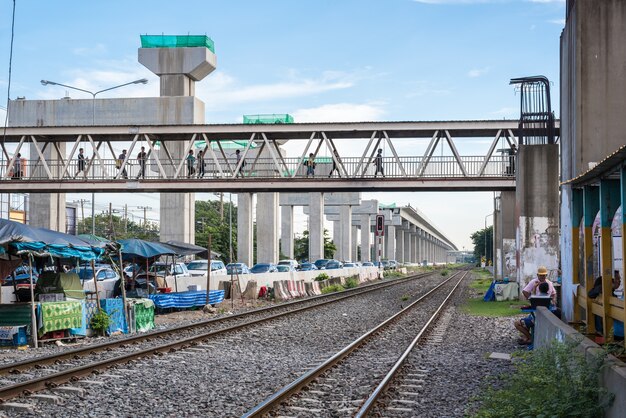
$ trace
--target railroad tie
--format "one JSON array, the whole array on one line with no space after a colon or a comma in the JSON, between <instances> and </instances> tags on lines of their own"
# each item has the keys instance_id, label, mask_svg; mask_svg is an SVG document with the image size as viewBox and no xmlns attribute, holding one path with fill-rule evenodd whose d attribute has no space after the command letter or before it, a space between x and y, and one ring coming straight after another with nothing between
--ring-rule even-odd
<instances>
[{"instance_id":1,"label":"railroad tie","mask_svg":"<svg viewBox=\"0 0 626 418\"><path fill-rule=\"evenodd\" d=\"M35 410L34 409L33 405L24 403L11 402L1 403L0 405L2 409L13 412L32 412Z\"/></svg>"},{"instance_id":2,"label":"railroad tie","mask_svg":"<svg viewBox=\"0 0 626 418\"><path fill-rule=\"evenodd\" d=\"M59 397L59 396L43 394L33 394L29 396L29 398L34 400L57 405L62 405L64 402L63 398Z\"/></svg>"}]
</instances>

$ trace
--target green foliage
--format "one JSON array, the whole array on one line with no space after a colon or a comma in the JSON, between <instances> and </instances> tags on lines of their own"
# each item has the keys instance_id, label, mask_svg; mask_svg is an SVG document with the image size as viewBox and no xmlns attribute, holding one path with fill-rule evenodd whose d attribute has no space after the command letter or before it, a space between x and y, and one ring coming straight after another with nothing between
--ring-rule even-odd
<instances>
[{"instance_id":1,"label":"green foliage","mask_svg":"<svg viewBox=\"0 0 626 418\"><path fill-rule=\"evenodd\" d=\"M401 272L392 270L387 270L385 271L384 272L384 277L387 278L397 278L404 277L404 276Z\"/></svg>"},{"instance_id":2,"label":"green foliage","mask_svg":"<svg viewBox=\"0 0 626 418\"><path fill-rule=\"evenodd\" d=\"M335 285L331 285L326 287L321 290L322 294L324 294L341 291L345 290L345 289L342 285L336 284Z\"/></svg>"},{"instance_id":3,"label":"green foliage","mask_svg":"<svg viewBox=\"0 0 626 418\"><path fill-rule=\"evenodd\" d=\"M325 273L321 273L316 276L314 280L322 282L320 281L328 280L330 277Z\"/></svg>"},{"instance_id":4,"label":"green foliage","mask_svg":"<svg viewBox=\"0 0 626 418\"><path fill-rule=\"evenodd\" d=\"M494 317L499 317L519 315L521 312L521 307L527 305L529 301L494 301L484 302L482 296L480 297L469 299L463 307L463 311L471 315L477 316Z\"/></svg>"},{"instance_id":5,"label":"green foliage","mask_svg":"<svg viewBox=\"0 0 626 418\"><path fill-rule=\"evenodd\" d=\"M346 289L354 288L358 287L359 283L357 278L353 276L346 279L344 286Z\"/></svg>"},{"instance_id":6,"label":"green foliage","mask_svg":"<svg viewBox=\"0 0 626 418\"><path fill-rule=\"evenodd\" d=\"M401 296L401 300L404 301L406 301L410 299L410 295L408 294L404 294Z\"/></svg>"},{"instance_id":7,"label":"green foliage","mask_svg":"<svg viewBox=\"0 0 626 418\"><path fill-rule=\"evenodd\" d=\"M478 262L484 254L486 250L486 260L493 260L493 226L490 226L485 229L482 229L475 232L469 237L473 240L474 248L474 254Z\"/></svg>"},{"instance_id":8,"label":"green foliage","mask_svg":"<svg viewBox=\"0 0 626 418\"><path fill-rule=\"evenodd\" d=\"M520 359L514 363L515 372L501 377L502 383L500 390L489 386L478 398L480 406L473 416L482 418L547 417L601 417L605 409L612 403L613 395L599 385L599 381L605 354L585 359L584 355L575 348L575 343L555 342L549 346L520 354Z\"/></svg>"},{"instance_id":9,"label":"green foliage","mask_svg":"<svg viewBox=\"0 0 626 418\"><path fill-rule=\"evenodd\" d=\"M148 219L144 227L142 217L134 217L134 220L113 214L111 216L107 213L95 214L95 233L94 235L114 240L132 238L136 238L148 240L158 240L159 232L159 227L157 223ZM87 217L77 222L77 229L78 233L92 234L92 217Z\"/></svg>"},{"instance_id":10,"label":"green foliage","mask_svg":"<svg viewBox=\"0 0 626 418\"><path fill-rule=\"evenodd\" d=\"M90 323L92 329L96 334L101 335L105 335L106 330L107 330L111 323L110 317L103 309L99 309L93 316Z\"/></svg>"},{"instance_id":11,"label":"green foliage","mask_svg":"<svg viewBox=\"0 0 626 418\"><path fill-rule=\"evenodd\" d=\"M304 230L302 236L297 236L294 240L294 255L295 259L300 260L308 260L309 256L309 230ZM324 258L331 259L336 251L336 246L330 239L328 230L324 228ZM316 260L309 260L310 262L314 262Z\"/></svg>"},{"instance_id":12,"label":"green foliage","mask_svg":"<svg viewBox=\"0 0 626 418\"><path fill-rule=\"evenodd\" d=\"M448 275L448 271L447 269L443 269L440 273L441 276L446 276Z\"/></svg>"},{"instance_id":13,"label":"green foliage","mask_svg":"<svg viewBox=\"0 0 626 418\"><path fill-rule=\"evenodd\" d=\"M206 248L208 241L208 235L211 234L211 250L221 254L223 259L226 263L231 262L229 246L230 242L229 236L229 232L232 232L233 258L237 255L237 207L233 204L231 208L231 202L225 201L222 203L218 200L210 200L208 201L196 201L195 211L196 227L195 244ZM231 216L232 218L232 230L230 224Z\"/></svg>"}]
</instances>

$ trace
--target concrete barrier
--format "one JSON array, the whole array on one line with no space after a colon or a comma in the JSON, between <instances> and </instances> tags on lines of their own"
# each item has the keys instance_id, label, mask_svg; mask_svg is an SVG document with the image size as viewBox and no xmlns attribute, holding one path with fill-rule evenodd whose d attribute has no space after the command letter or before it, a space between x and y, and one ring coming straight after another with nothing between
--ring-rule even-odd
<instances>
[{"instance_id":1,"label":"concrete barrier","mask_svg":"<svg viewBox=\"0 0 626 418\"><path fill-rule=\"evenodd\" d=\"M570 326L559 319L544 307L539 307L535 313L534 345L536 348L548 346L555 340L563 342L566 341L581 341L576 348L588 356L593 355L602 351L601 347L578 332ZM626 364L612 356L607 357L607 366L604 370L601 377L602 385L615 395L614 401L610 409L606 412L605 417L614 418L623 417L626 410Z\"/></svg>"},{"instance_id":2,"label":"concrete barrier","mask_svg":"<svg viewBox=\"0 0 626 418\"><path fill-rule=\"evenodd\" d=\"M287 300L291 298L290 294L287 291L284 287L284 285L282 281L273 281L274 296L277 301L283 300Z\"/></svg>"},{"instance_id":3,"label":"concrete barrier","mask_svg":"<svg viewBox=\"0 0 626 418\"><path fill-rule=\"evenodd\" d=\"M244 291L243 294L244 299L255 300L258 298L258 290L256 281L253 280L249 280Z\"/></svg>"}]
</instances>

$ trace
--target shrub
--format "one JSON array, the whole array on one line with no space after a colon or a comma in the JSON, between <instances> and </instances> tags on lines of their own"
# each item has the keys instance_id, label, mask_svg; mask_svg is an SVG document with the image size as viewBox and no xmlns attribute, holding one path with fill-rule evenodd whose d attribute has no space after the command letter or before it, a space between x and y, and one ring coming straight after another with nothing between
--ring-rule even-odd
<instances>
[{"instance_id":1,"label":"shrub","mask_svg":"<svg viewBox=\"0 0 626 418\"><path fill-rule=\"evenodd\" d=\"M99 309L93 316L90 323L92 330L98 335L105 335L106 330L107 330L111 323L110 317L103 309Z\"/></svg>"},{"instance_id":2,"label":"shrub","mask_svg":"<svg viewBox=\"0 0 626 418\"><path fill-rule=\"evenodd\" d=\"M317 276L316 276L314 280L317 281L321 281L328 280L329 278L328 274L324 273L321 273Z\"/></svg>"},{"instance_id":3,"label":"shrub","mask_svg":"<svg viewBox=\"0 0 626 418\"><path fill-rule=\"evenodd\" d=\"M441 276L447 276L448 274L448 270L445 269L440 272Z\"/></svg>"},{"instance_id":4,"label":"shrub","mask_svg":"<svg viewBox=\"0 0 626 418\"><path fill-rule=\"evenodd\" d=\"M401 300L404 301L406 301L410 299L410 295L408 294L404 294L401 296Z\"/></svg>"},{"instance_id":5,"label":"shrub","mask_svg":"<svg viewBox=\"0 0 626 418\"><path fill-rule=\"evenodd\" d=\"M610 406L614 395L600 386L600 375L606 354L585 359L584 354L577 350L573 342L566 343L554 342L550 346L522 353L519 360L514 363L515 372L501 377L503 385L499 390L490 387L479 396L478 401L482 404L473 416L482 418L503 417L601 417L605 409Z\"/></svg>"},{"instance_id":6,"label":"shrub","mask_svg":"<svg viewBox=\"0 0 626 418\"><path fill-rule=\"evenodd\" d=\"M384 277L387 278L393 278L404 277L404 276L401 272L397 271L385 271L384 273Z\"/></svg>"},{"instance_id":7,"label":"shrub","mask_svg":"<svg viewBox=\"0 0 626 418\"><path fill-rule=\"evenodd\" d=\"M347 289L354 288L358 287L359 282L355 276L347 278L343 287Z\"/></svg>"},{"instance_id":8,"label":"shrub","mask_svg":"<svg viewBox=\"0 0 626 418\"><path fill-rule=\"evenodd\" d=\"M345 290L343 286L336 284L335 285L331 285L326 287L321 290L322 294L325 294Z\"/></svg>"}]
</instances>

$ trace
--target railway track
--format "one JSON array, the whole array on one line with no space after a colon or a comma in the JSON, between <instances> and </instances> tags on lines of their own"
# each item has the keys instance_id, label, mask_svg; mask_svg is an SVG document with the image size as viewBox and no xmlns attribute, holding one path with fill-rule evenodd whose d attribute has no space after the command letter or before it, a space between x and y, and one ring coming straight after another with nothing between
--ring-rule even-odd
<instances>
[{"instance_id":1,"label":"railway track","mask_svg":"<svg viewBox=\"0 0 626 418\"><path fill-rule=\"evenodd\" d=\"M419 341L423 339L426 333L448 302L468 272L458 272L403 309L361 336L322 363L302 375L279 390L243 415L243 417L276 416L320 417L351 416L366 416L377 404L378 400ZM402 386L402 392L408 396L416 396L414 390L423 383L423 371L417 365L413 372L406 373ZM416 403L415 398L399 400L400 407L395 408L396 412L404 412L412 410L406 407Z\"/></svg>"},{"instance_id":2,"label":"railway track","mask_svg":"<svg viewBox=\"0 0 626 418\"><path fill-rule=\"evenodd\" d=\"M297 313L313 309L343 300L429 276L434 273L424 273L402 279L372 284L333 294L323 295L270 307L257 309L232 316L214 319L108 342L65 351L54 355L36 357L19 362L0 366L0 376L16 379L11 383L0 387L0 403L24 394L32 393L85 377L92 373L147 356L165 353L189 347L215 336ZM148 347L140 347L147 342L152 344Z\"/></svg>"}]
</instances>

